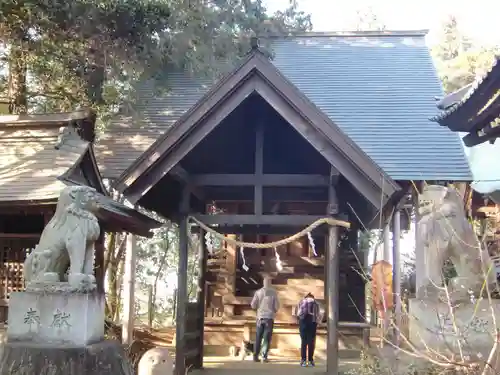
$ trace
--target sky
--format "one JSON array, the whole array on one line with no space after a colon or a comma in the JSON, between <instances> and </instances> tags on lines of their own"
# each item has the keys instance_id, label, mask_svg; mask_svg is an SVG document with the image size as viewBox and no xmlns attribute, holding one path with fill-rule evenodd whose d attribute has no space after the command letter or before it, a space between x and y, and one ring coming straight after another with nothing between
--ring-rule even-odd
<instances>
[{"instance_id":1,"label":"sky","mask_svg":"<svg viewBox=\"0 0 500 375\"><path fill-rule=\"evenodd\" d=\"M358 10L370 8L385 25L390 30L415 30L430 29L429 41L432 45L433 33L439 29L442 22L450 13L456 16L460 26L466 34L483 44L492 45L500 45L500 24L497 19L500 12L500 1L492 0L415 0L411 1L405 0L298 0L300 9L312 15L313 31L342 31L353 30L356 23ZM290 0L263 0L270 12L286 8Z\"/></svg>"}]
</instances>

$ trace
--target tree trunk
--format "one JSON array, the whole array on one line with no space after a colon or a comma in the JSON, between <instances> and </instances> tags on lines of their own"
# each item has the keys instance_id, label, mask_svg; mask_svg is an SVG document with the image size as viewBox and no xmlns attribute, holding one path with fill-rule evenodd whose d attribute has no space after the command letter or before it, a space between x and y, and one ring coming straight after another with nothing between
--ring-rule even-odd
<instances>
[{"instance_id":1,"label":"tree trunk","mask_svg":"<svg viewBox=\"0 0 500 375\"><path fill-rule=\"evenodd\" d=\"M117 321L120 319L122 295L122 290L123 280L125 261L123 251L117 260L118 262L116 278L116 288L117 292L116 297L114 320Z\"/></svg>"},{"instance_id":2,"label":"tree trunk","mask_svg":"<svg viewBox=\"0 0 500 375\"><path fill-rule=\"evenodd\" d=\"M19 114L27 112L27 88L26 84L27 68L27 54L24 48L24 44L25 34L23 30L19 32L18 44L13 44L10 46L9 65L9 78L8 91L10 103L9 112L12 114Z\"/></svg>"},{"instance_id":3,"label":"tree trunk","mask_svg":"<svg viewBox=\"0 0 500 375\"><path fill-rule=\"evenodd\" d=\"M114 289L114 278L117 272L111 267L114 253L115 253L117 233L113 232L114 233L110 233L108 244L106 248L105 260L104 265L104 269L108 284L105 310L106 308L106 315L110 320L114 315L114 310L112 306L116 303L114 299L116 296Z\"/></svg>"}]
</instances>

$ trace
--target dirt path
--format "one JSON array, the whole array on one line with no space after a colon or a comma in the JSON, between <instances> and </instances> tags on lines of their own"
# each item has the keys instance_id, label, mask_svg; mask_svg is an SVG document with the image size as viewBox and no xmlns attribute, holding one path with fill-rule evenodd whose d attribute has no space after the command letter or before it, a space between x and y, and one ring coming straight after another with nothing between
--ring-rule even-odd
<instances>
[{"instance_id":1,"label":"dirt path","mask_svg":"<svg viewBox=\"0 0 500 375\"><path fill-rule=\"evenodd\" d=\"M298 361L275 359L271 358L270 363L256 363L249 359L243 361L229 357L205 357L204 370L192 372L193 374L202 375L257 375L303 375L304 373L311 374L324 374L326 371L326 366L324 362L317 362L315 368L304 368L300 367ZM359 361L353 360L341 360L339 370L344 372L357 367Z\"/></svg>"}]
</instances>

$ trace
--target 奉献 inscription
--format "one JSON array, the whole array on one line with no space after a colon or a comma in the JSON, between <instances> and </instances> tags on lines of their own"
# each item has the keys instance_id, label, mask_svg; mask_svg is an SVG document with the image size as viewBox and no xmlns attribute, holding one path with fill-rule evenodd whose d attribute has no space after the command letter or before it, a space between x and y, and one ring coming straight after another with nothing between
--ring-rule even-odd
<instances>
[{"instance_id":1,"label":"\u5949\u732e inscription","mask_svg":"<svg viewBox=\"0 0 500 375\"><path fill-rule=\"evenodd\" d=\"M29 331L33 330L32 329L32 326L40 324L40 317L38 311L32 308L28 308L30 309L26 312L23 320L24 324L28 325L29 327Z\"/></svg>"},{"instance_id":2,"label":"\u5949\u732e inscription","mask_svg":"<svg viewBox=\"0 0 500 375\"><path fill-rule=\"evenodd\" d=\"M72 326L69 322L70 317L71 319L71 314L60 311L62 310L57 309L55 313L53 315L53 320L51 324L51 327L59 329L63 329L64 328L68 329Z\"/></svg>"},{"instance_id":3,"label":"\u5949\u732e inscription","mask_svg":"<svg viewBox=\"0 0 500 375\"><path fill-rule=\"evenodd\" d=\"M489 323L486 319L477 317L473 317L467 322L457 322L456 327L454 327L453 320L449 313L443 314L439 314L439 323L436 327L436 332L442 335L453 336L462 341L467 339L471 334L481 334L488 333L489 329Z\"/></svg>"}]
</instances>

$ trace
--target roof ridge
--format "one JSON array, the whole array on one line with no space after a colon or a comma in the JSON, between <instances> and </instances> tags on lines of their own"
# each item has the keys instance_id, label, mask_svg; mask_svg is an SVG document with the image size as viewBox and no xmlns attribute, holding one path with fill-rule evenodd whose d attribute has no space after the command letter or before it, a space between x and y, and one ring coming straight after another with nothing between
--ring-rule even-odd
<instances>
[{"instance_id":1,"label":"roof ridge","mask_svg":"<svg viewBox=\"0 0 500 375\"><path fill-rule=\"evenodd\" d=\"M287 35L281 35L277 34L258 37L264 39L268 38L271 39L280 39L308 37L391 37L414 36L418 36L423 37L427 35L429 31L428 29L416 29L412 30L387 30L351 31L314 31L295 33L291 33Z\"/></svg>"}]
</instances>

